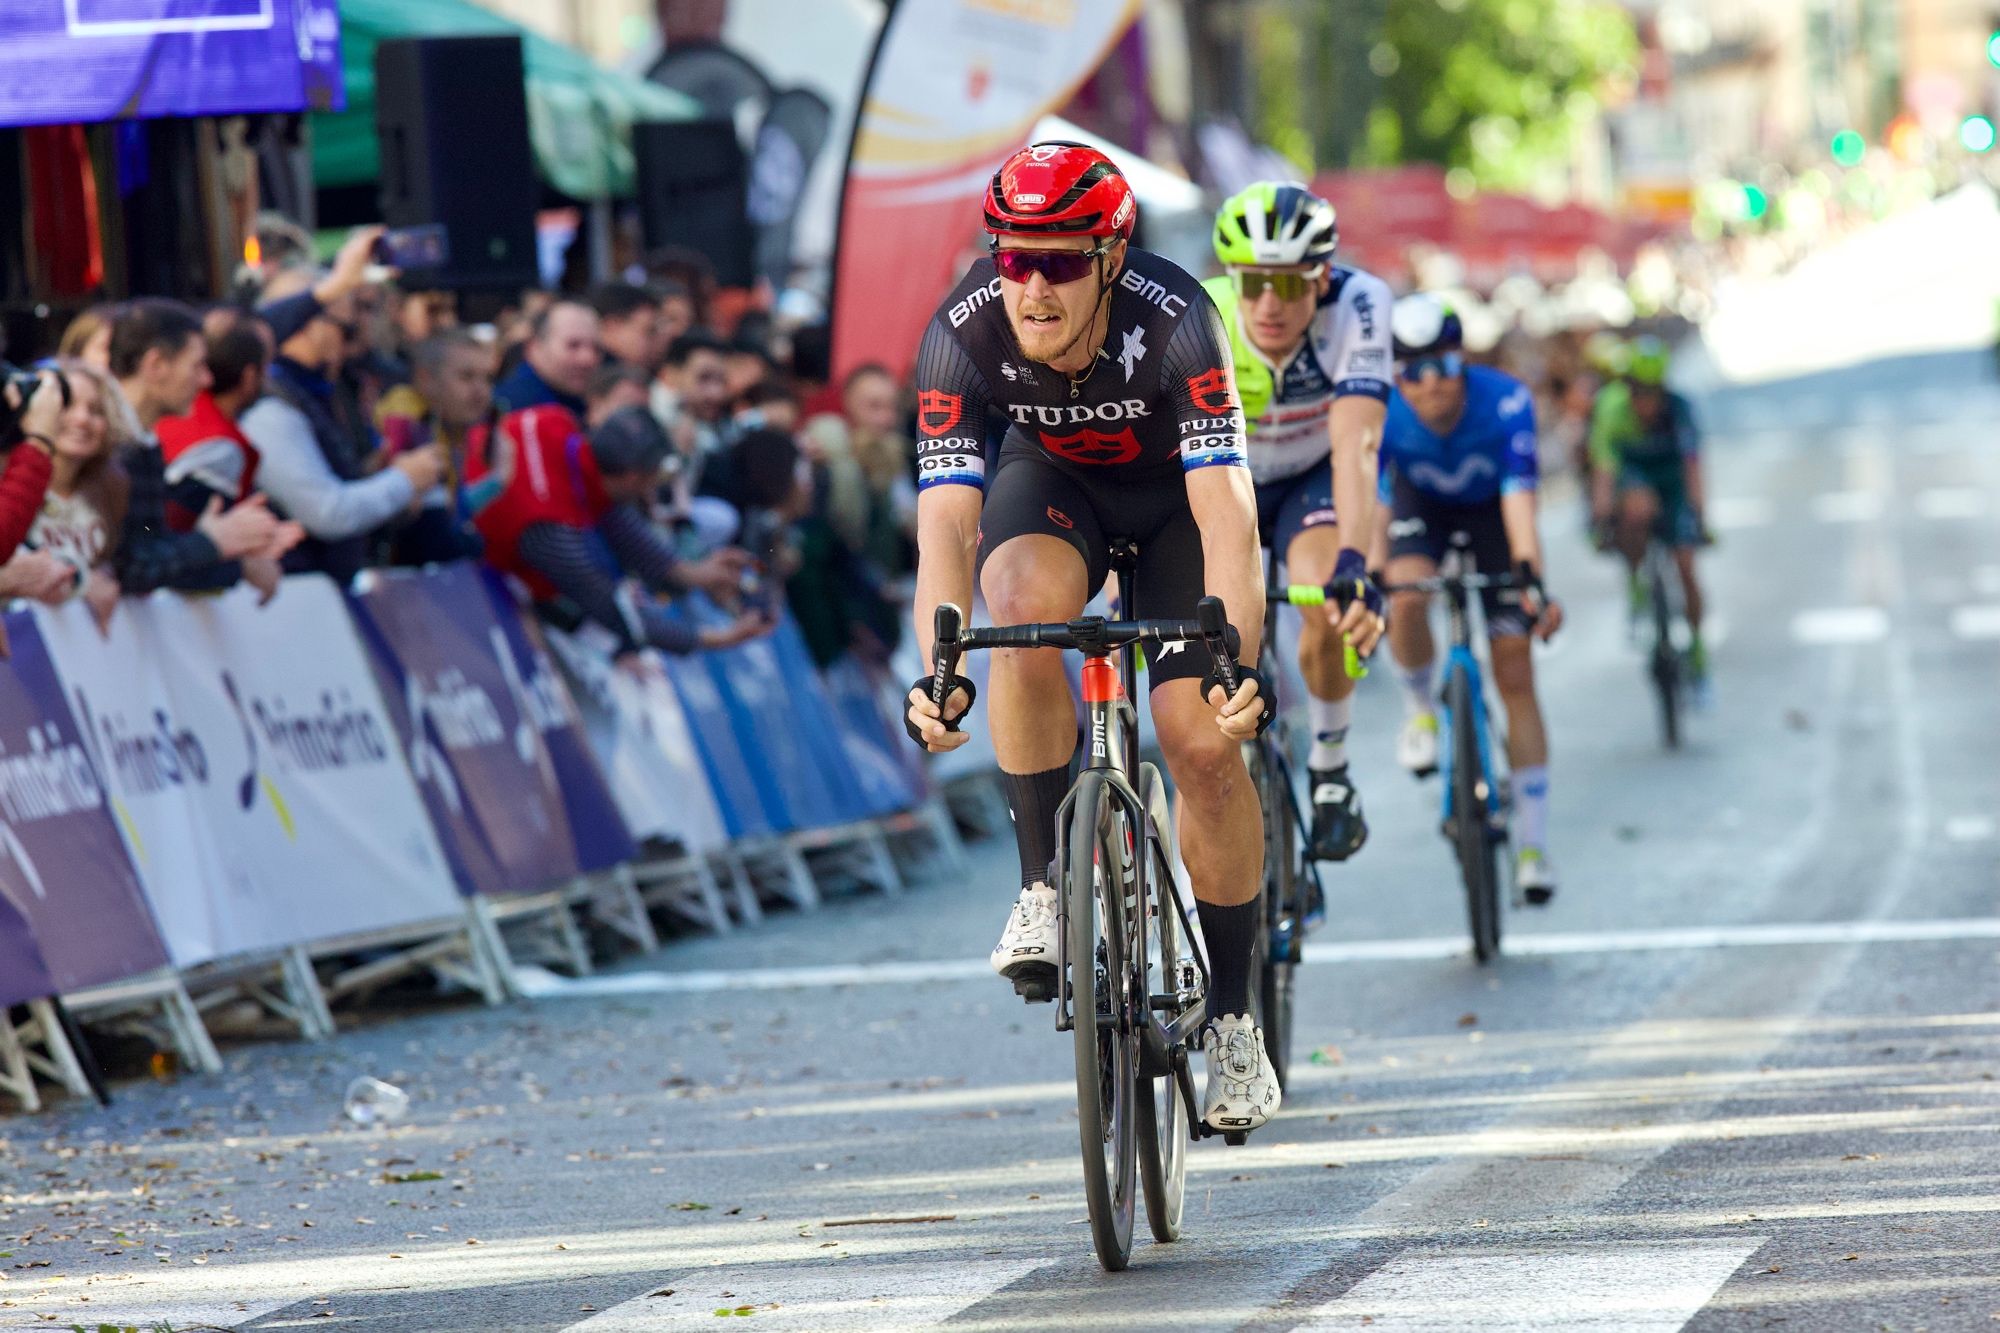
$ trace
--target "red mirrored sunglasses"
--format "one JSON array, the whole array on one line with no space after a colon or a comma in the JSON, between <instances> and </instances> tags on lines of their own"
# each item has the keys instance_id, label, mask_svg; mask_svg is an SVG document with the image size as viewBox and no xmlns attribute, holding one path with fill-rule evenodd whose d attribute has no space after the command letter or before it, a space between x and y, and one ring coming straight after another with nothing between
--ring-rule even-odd
<instances>
[{"instance_id":1,"label":"red mirrored sunglasses","mask_svg":"<svg viewBox=\"0 0 2000 1333\"><path fill-rule=\"evenodd\" d=\"M1078 281L1091 273L1097 259L1110 251L1111 242L1085 251L1060 250L993 249L992 254L1001 277L1009 282L1026 283L1033 274L1040 273L1052 286Z\"/></svg>"}]
</instances>

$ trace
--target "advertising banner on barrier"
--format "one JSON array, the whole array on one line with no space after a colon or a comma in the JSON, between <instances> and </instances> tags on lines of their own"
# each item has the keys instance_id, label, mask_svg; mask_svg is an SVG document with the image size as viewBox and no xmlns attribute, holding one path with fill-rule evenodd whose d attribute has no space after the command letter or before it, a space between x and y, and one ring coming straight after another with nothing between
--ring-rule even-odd
<instances>
[{"instance_id":1,"label":"advertising banner on barrier","mask_svg":"<svg viewBox=\"0 0 2000 1333\"><path fill-rule=\"evenodd\" d=\"M25 925L46 969L42 980L68 991L120 980L163 966L168 956L109 809L102 785L32 616L15 612L4 617L8 651L0 666L0 992L14 989L7 975L21 947L9 937L18 923ZM0 993L2 1002L27 997Z\"/></svg>"},{"instance_id":2,"label":"advertising banner on barrier","mask_svg":"<svg viewBox=\"0 0 2000 1333\"><path fill-rule=\"evenodd\" d=\"M848 761L855 773L857 789L870 816L879 816L913 808L925 794L922 754L899 725L892 731L881 707L878 683L867 667L849 655L819 672Z\"/></svg>"},{"instance_id":3,"label":"advertising banner on barrier","mask_svg":"<svg viewBox=\"0 0 2000 1333\"><path fill-rule=\"evenodd\" d=\"M605 651L577 636L549 630L545 636L569 680L590 741L628 827L639 837L673 838L691 851L706 852L721 848L731 835L689 720L663 666L655 658L643 675L616 669Z\"/></svg>"},{"instance_id":4,"label":"advertising banner on barrier","mask_svg":"<svg viewBox=\"0 0 2000 1333\"><path fill-rule=\"evenodd\" d=\"M495 616L497 633L492 646L524 709L535 720L547 752L574 839L578 868L588 874L604 870L633 859L638 849L593 751L580 712L557 668L539 624L525 614L494 571L482 568L477 572Z\"/></svg>"},{"instance_id":5,"label":"advertising banner on barrier","mask_svg":"<svg viewBox=\"0 0 2000 1333\"><path fill-rule=\"evenodd\" d=\"M495 651L503 634L477 572L467 564L421 572L393 571L377 576L353 600L357 621L374 651L390 716L461 887L467 893L502 894L543 890L578 873L575 848L557 779L539 728L513 683L512 656Z\"/></svg>"},{"instance_id":6,"label":"advertising banner on barrier","mask_svg":"<svg viewBox=\"0 0 2000 1333\"><path fill-rule=\"evenodd\" d=\"M35 944L31 928L26 918L5 894L0 894L0 1006L7 1006L55 994L58 988L49 973Z\"/></svg>"},{"instance_id":7,"label":"advertising banner on barrier","mask_svg":"<svg viewBox=\"0 0 2000 1333\"><path fill-rule=\"evenodd\" d=\"M200 601L162 594L122 605L105 638L82 606L37 613L62 681L120 814L127 843L176 965L453 916L460 911L445 855L433 831L341 593L323 577L294 577L262 608L248 587Z\"/></svg>"}]
</instances>

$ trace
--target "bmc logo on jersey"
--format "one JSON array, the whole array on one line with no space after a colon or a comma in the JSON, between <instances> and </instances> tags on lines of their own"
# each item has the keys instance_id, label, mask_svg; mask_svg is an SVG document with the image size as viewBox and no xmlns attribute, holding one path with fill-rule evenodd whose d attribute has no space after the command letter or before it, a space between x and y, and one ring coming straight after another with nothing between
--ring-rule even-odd
<instances>
[{"instance_id":1,"label":"bmc logo on jersey","mask_svg":"<svg viewBox=\"0 0 2000 1333\"><path fill-rule=\"evenodd\" d=\"M1128 267L1119 281L1119 285L1138 294L1170 315L1176 317L1183 313L1187 305L1186 298L1169 292L1163 284L1156 280L1145 277Z\"/></svg>"},{"instance_id":2,"label":"bmc logo on jersey","mask_svg":"<svg viewBox=\"0 0 2000 1333\"><path fill-rule=\"evenodd\" d=\"M1221 415L1231 412L1235 407L1230 390L1229 378L1220 368L1214 368L1188 379L1186 383L1192 402L1203 411L1213 415Z\"/></svg>"},{"instance_id":3,"label":"bmc logo on jersey","mask_svg":"<svg viewBox=\"0 0 2000 1333\"><path fill-rule=\"evenodd\" d=\"M959 424L963 414L963 402L960 396L935 390L923 390L918 395L918 420L923 433L932 436L942 436Z\"/></svg>"},{"instance_id":4,"label":"bmc logo on jersey","mask_svg":"<svg viewBox=\"0 0 2000 1333\"><path fill-rule=\"evenodd\" d=\"M948 314L949 321L953 328L961 327L980 309L991 301L999 298L1001 293L1001 280L997 275L984 287L978 288L950 307Z\"/></svg>"},{"instance_id":5,"label":"bmc logo on jersey","mask_svg":"<svg viewBox=\"0 0 2000 1333\"><path fill-rule=\"evenodd\" d=\"M1075 463L1087 465L1118 465L1130 463L1140 455L1141 447L1132 429L1128 427L1113 434L1087 428L1073 435L1053 436L1046 432L1037 432L1044 447L1057 456Z\"/></svg>"}]
</instances>

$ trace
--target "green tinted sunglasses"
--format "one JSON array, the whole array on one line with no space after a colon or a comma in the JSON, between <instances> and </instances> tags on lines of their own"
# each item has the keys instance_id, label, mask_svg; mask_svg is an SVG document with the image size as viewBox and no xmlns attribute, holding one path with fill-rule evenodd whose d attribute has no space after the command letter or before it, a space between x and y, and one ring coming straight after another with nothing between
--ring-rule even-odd
<instances>
[{"instance_id":1,"label":"green tinted sunglasses","mask_svg":"<svg viewBox=\"0 0 2000 1333\"><path fill-rule=\"evenodd\" d=\"M1266 290L1273 291L1279 300L1288 302L1298 300L1313 292L1316 283L1324 269L1316 267L1309 270L1274 271L1249 269L1236 269L1231 274L1241 301L1248 303L1256 301Z\"/></svg>"}]
</instances>

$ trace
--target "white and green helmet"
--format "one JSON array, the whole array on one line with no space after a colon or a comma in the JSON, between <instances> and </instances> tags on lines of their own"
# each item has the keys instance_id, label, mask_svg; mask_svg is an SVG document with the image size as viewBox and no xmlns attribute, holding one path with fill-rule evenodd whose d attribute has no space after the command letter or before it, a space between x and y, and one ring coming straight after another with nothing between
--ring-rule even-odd
<instances>
[{"instance_id":1,"label":"white and green helmet","mask_svg":"<svg viewBox=\"0 0 2000 1333\"><path fill-rule=\"evenodd\" d=\"M1338 229L1333 205L1298 182L1265 182L1255 183L1226 201L1218 212L1213 237L1216 257L1223 265L1269 267L1318 264L1330 261L1338 245Z\"/></svg>"}]
</instances>

